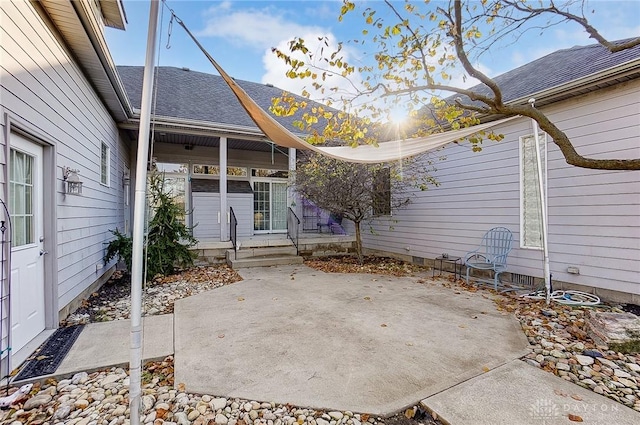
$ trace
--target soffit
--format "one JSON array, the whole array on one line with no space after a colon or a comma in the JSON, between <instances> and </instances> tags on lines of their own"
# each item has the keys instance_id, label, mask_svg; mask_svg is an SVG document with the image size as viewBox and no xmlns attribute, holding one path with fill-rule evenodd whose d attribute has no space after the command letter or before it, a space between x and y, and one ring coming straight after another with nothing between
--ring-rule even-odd
<instances>
[{"instance_id":1,"label":"soffit","mask_svg":"<svg viewBox=\"0 0 640 425\"><path fill-rule=\"evenodd\" d=\"M124 30L127 22L125 12L121 0L101 0L100 4L102 11L104 17L105 25L118 29Z\"/></svg>"},{"instance_id":2,"label":"soffit","mask_svg":"<svg viewBox=\"0 0 640 425\"><path fill-rule=\"evenodd\" d=\"M88 13L86 2L77 2L54 0L43 0L39 2L75 58L88 79L113 117L118 122L125 121L128 117L127 111L131 110L129 103L114 66L103 35L99 25Z\"/></svg>"}]
</instances>

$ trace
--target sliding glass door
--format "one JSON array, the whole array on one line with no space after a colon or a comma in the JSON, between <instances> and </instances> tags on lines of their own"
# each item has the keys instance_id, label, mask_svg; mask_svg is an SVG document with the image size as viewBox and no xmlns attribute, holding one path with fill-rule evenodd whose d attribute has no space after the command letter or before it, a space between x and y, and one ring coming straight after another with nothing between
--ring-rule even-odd
<instances>
[{"instance_id":1,"label":"sliding glass door","mask_svg":"<svg viewBox=\"0 0 640 425\"><path fill-rule=\"evenodd\" d=\"M254 199L254 231L257 233L274 233L285 232L287 228L287 183L265 179L258 180L254 179L253 183Z\"/></svg>"}]
</instances>

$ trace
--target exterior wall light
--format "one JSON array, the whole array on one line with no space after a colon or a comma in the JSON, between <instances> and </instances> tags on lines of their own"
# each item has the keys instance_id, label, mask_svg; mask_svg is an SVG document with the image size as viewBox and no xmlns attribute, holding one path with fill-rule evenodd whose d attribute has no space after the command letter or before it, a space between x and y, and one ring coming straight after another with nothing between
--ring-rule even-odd
<instances>
[{"instance_id":1,"label":"exterior wall light","mask_svg":"<svg viewBox=\"0 0 640 425\"><path fill-rule=\"evenodd\" d=\"M69 167L63 167L63 178L65 193L75 195L81 195L83 182L78 178L79 170L70 169Z\"/></svg>"}]
</instances>

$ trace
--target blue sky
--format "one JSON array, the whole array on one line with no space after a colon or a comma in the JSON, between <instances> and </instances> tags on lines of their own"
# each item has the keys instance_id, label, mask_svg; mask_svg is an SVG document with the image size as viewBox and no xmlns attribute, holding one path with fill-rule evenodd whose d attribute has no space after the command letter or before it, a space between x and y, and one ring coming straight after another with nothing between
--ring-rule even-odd
<instances>
[{"instance_id":1,"label":"blue sky","mask_svg":"<svg viewBox=\"0 0 640 425\"><path fill-rule=\"evenodd\" d=\"M301 36L308 40L324 34L331 40L346 40L359 37L362 29L359 15L355 14L340 24L337 18L342 1L212 1L168 0L167 5L173 9L217 61L234 77L239 79L272 84L297 93L302 90L302 82L285 78L285 67L271 52L271 46L283 47L293 36ZM516 43L494 50L480 60L481 69L493 77L558 49L594 43L580 27L574 24L566 24L549 29L542 35L533 31ZM108 29L106 36L111 53L117 65L143 65L149 12L149 1L125 0L124 5L128 20L127 31ZM627 38L640 35L640 0L616 1L589 1L589 9L594 11L590 19L606 38L613 39ZM163 7L164 13L161 32L162 46L158 51L159 65L183 67L210 73L215 72L207 60L176 23L171 30L170 49L165 48L168 38L170 13ZM352 58L365 55L352 45L346 52ZM372 7L382 10L385 5L379 1L368 1Z\"/></svg>"}]
</instances>

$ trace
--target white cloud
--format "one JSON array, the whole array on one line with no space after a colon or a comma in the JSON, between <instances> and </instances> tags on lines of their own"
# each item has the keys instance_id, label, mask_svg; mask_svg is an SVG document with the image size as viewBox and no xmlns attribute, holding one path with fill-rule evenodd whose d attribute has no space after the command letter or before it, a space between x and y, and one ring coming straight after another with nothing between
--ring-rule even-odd
<instances>
[{"instance_id":1,"label":"white cloud","mask_svg":"<svg viewBox=\"0 0 640 425\"><path fill-rule=\"evenodd\" d=\"M276 46L284 40L288 40L295 35L309 33L321 33L326 31L316 26L306 26L287 20L281 12L274 8L268 6L261 9L253 9L233 10L231 2L224 2L210 8L205 12L206 19L205 28L198 32L199 36L219 37L243 47L247 47L260 51Z\"/></svg>"},{"instance_id":2,"label":"white cloud","mask_svg":"<svg viewBox=\"0 0 640 425\"><path fill-rule=\"evenodd\" d=\"M293 93L299 94L305 89L311 93L311 98L315 100L321 100L327 97L329 93L328 89L324 95L312 87L312 80L308 78L303 80L287 78L285 74L289 67L284 61L278 58L269 50L263 54L263 62L266 72L262 78L262 83L269 83ZM307 48L312 52L316 52L313 57L320 57L320 50L324 48L325 53L334 51L338 48L335 37L332 33L316 32L308 32L298 36L305 40ZM336 75L327 77L326 81L319 81L326 87L337 87L339 93L354 93L353 87L347 80L339 76ZM304 58L301 54L294 54L293 57L297 59L303 59L310 65L326 69L325 62L308 63L308 58ZM342 50L344 61L351 62L353 56L348 49ZM283 40L277 46L278 49L288 53L288 40ZM351 81L355 81L356 85L360 83L360 77L357 73L350 76ZM322 71L318 68L317 72L320 76ZM324 45L325 38L328 45Z\"/></svg>"},{"instance_id":3,"label":"white cloud","mask_svg":"<svg viewBox=\"0 0 640 425\"><path fill-rule=\"evenodd\" d=\"M218 37L241 48L250 49L262 55L262 63L265 70L260 82L269 83L293 93L299 94L305 89L314 94L310 79L288 79L285 74L289 67L270 50L274 47L288 53L288 44L295 37L302 37L306 42L310 50L318 52L321 47L319 39L327 38L329 46L325 46L325 52L332 51L338 47L334 37L330 30L314 25L305 25L294 22L286 17L285 12L271 5L259 9L255 8L234 9L232 3L226 1L209 8L205 13L206 22L204 29L197 33L202 37ZM336 77L324 82L328 86L338 86L346 89L348 85ZM349 49L344 49L343 54L345 61L350 61L353 56ZM330 9L324 5L319 9L314 9L315 13L327 14ZM321 95L317 94L311 98L320 99ZM306 9L306 13L312 13L312 9Z\"/></svg>"}]
</instances>

